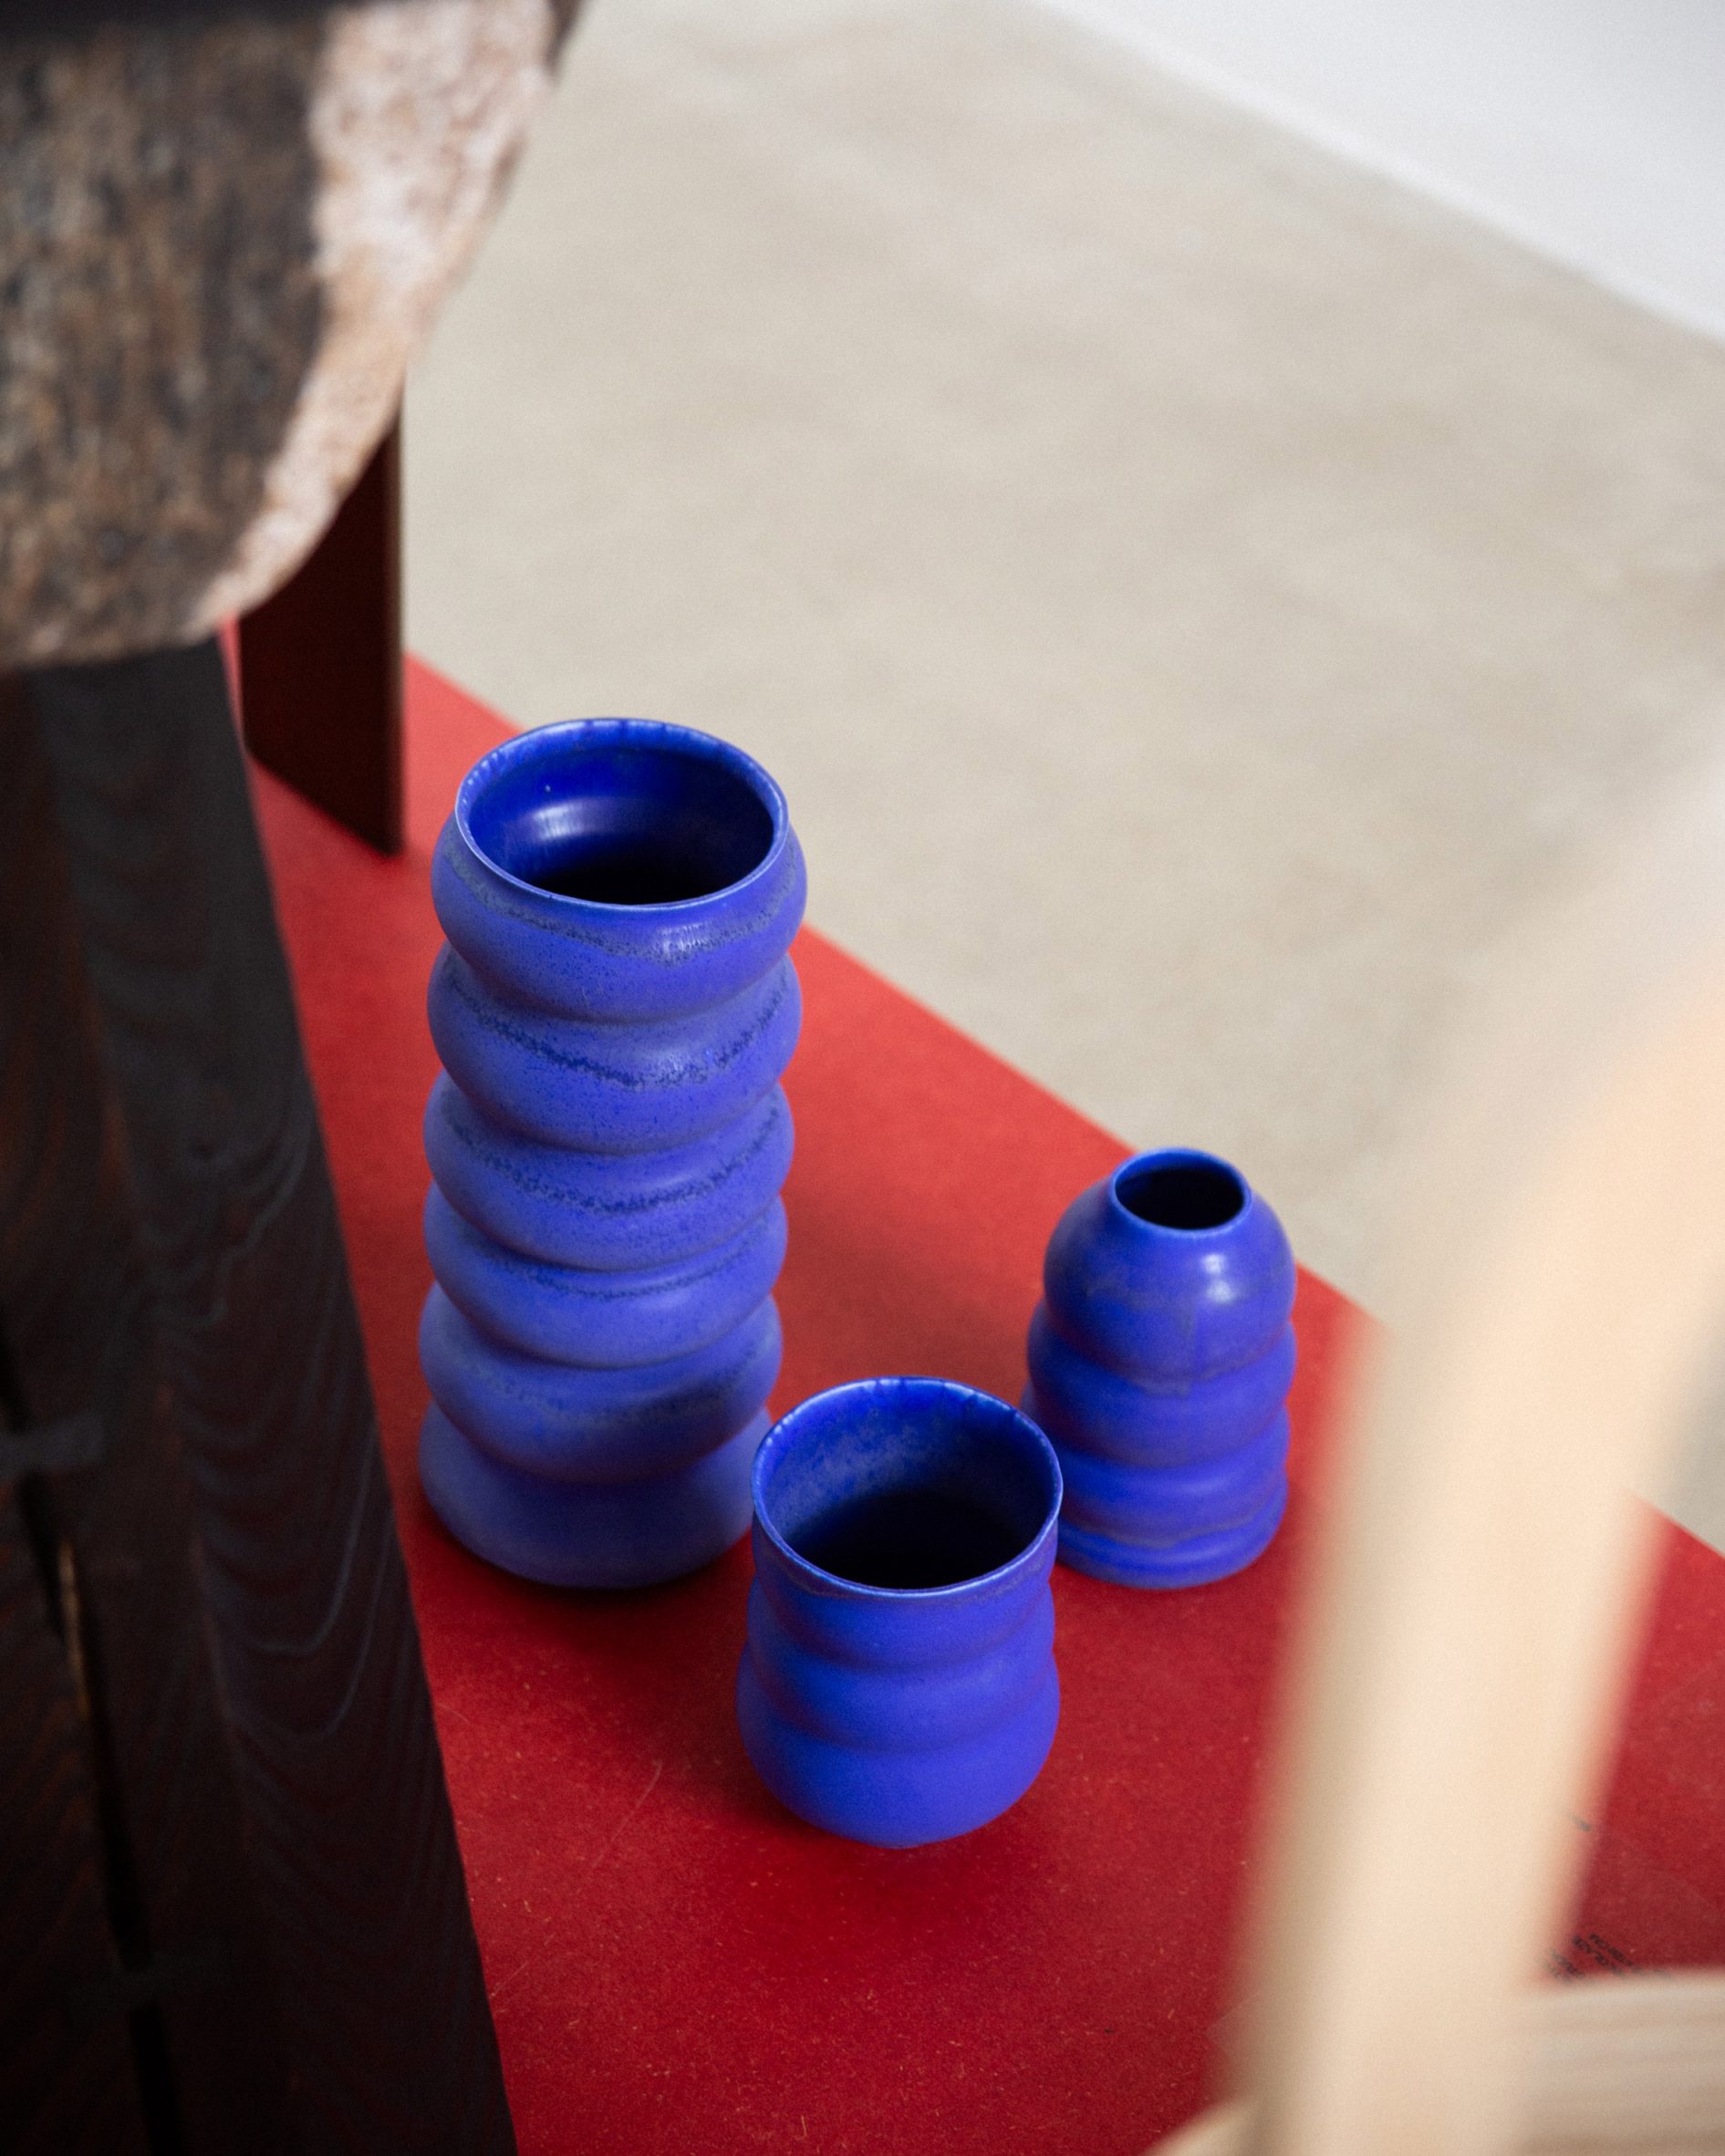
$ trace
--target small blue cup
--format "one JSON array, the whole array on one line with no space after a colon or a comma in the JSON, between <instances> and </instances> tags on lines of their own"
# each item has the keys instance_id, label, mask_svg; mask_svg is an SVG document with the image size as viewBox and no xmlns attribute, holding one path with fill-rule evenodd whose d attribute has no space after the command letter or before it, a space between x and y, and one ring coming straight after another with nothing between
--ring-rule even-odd
<instances>
[{"instance_id":1,"label":"small blue cup","mask_svg":"<svg viewBox=\"0 0 1725 2156\"><path fill-rule=\"evenodd\" d=\"M825 1830L882 1847L909 1848L967 1832L1003 1813L1028 1789L1047 1757L1059 1715L1051 1578L1063 1486L1055 1449L1030 1419L1001 1400L956 1382L894 1376L845 1385L814 1396L784 1416L761 1444L753 1472L754 1578L736 1696L743 1744L763 1781L795 1814Z\"/></svg>"}]
</instances>

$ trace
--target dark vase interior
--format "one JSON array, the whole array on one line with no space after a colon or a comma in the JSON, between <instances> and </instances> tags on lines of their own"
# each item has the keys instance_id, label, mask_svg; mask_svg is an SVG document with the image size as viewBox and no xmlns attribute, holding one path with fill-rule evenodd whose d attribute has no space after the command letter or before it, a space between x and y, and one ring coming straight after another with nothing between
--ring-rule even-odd
<instances>
[{"instance_id":1,"label":"dark vase interior","mask_svg":"<svg viewBox=\"0 0 1725 2156\"><path fill-rule=\"evenodd\" d=\"M740 770L721 757L688 749L600 741L585 745L548 744L544 756L514 758L467 805L468 829L479 850L506 874L554 895L607 905L632 907L674 904L713 895L743 880L768 855L775 834L773 810Z\"/></svg>"},{"instance_id":2,"label":"dark vase interior","mask_svg":"<svg viewBox=\"0 0 1725 2156\"><path fill-rule=\"evenodd\" d=\"M1156 1161L1122 1175L1116 1182L1116 1193L1126 1210L1150 1225L1184 1231L1203 1231L1224 1226L1243 1209L1247 1196L1239 1177L1223 1165L1200 1158L1176 1158Z\"/></svg>"},{"instance_id":3,"label":"dark vase interior","mask_svg":"<svg viewBox=\"0 0 1725 2156\"><path fill-rule=\"evenodd\" d=\"M800 1531L794 1545L801 1556L835 1576L861 1585L895 1590L920 1590L950 1585L987 1573L1012 1560L1023 1545L1011 1523L972 1496L930 1486L881 1491L837 1505Z\"/></svg>"},{"instance_id":4,"label":"dark vase interior","mask_svg":"<svg viewBox=\"0 0 1725 2156\"><path fill-rule=\"evenodd\" d=\"M868 1588L910 1591L947 1587L984 1576L1012 1562L1035 1541L1058 1504L1058 1470L1039 1435L1005 1404L932 1379L885 1379L814 1397L790 1416L764 1468L761 1490L763 1514L796 1555L838 1579Z\"/></svg>"}]
</instances>

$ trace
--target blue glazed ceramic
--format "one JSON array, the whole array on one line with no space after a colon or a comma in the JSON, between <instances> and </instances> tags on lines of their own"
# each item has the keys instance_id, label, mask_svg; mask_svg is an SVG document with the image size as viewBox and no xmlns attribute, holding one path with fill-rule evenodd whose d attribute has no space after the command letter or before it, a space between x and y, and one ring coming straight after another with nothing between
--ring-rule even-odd
<instances>
[{"instance_id":1,"label":"blue glazed ceramic","mask_svg":"<svg viewBox=\"0 0 1725 2156\"><path fill-rule=\"evenodd\" d=\"M444 1068L428 1103L426 1242L436 1280L421 1327L421 1363L434 1399L421 1432L421 1475L431 1502L458 1539L501 1567L551 1584L640 1586L692 1570L737 1539L749 1523L749 1472L781 1352L772 1291L784 1258L786 1221L778 1193L791 1159L792 1122L778 1080L795 1042L801 1007L787 949L804 910L805 866L778 787L749 757L710 736L647 720L599 720L543 729L510 741L469 772L433 857L432 895L446 936L428 995L432 1035Z\"/></svg>"},{"instance_id":2,"label":"blue glazed ceramic","mask_svg":"<svg viewBox=\"0 0 1725 2156\"><path fill-rule=\"evenodd\" d=\"M813 1396L778 1422L758 1451L753 1471L755 1571L736 1699L743 1744L766 1786L794 1812L826 1830L884 1847L910 1847L961 1834L996 1817L1024 1795L1045 1761L1059 1715L1051 1577L1062 1487L1056 1457L1043 1434L1008 1405L961 1384L933 1379L881 1377Z\"/></svg>"},{"instance_id":3,"label":"blue glazed ceramic","mask_svg":"<svg viewBox=\"0 0 1725 2156\"><path fill-rule=\"evenodd\" d=\"M1045 1256L1044 1297L1031 1322L1024 1409L1055 1442L1065 1485L1059 1539L1062 1560L1107 1581L1140 1587L1176 1588L1218 1580L1250 1564L1272 1539L1286 1506L1287 1394L1294 1365L1293 1255L1276 1216L1228 1164L1200 1152L1164 1151L1138 1156L1079 1196L1056 1226Z\"/></svg>"}]
</instances>

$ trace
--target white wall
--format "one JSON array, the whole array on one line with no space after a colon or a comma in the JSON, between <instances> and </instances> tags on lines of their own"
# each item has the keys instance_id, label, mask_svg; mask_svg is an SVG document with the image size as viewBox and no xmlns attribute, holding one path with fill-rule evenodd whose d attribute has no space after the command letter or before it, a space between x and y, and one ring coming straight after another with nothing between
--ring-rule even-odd
<instances>
[{"instance_id":1,"label":"white wall","mask_svg":"<svg viewBox=\"0 0 1725 2156\"><path fill-rule=\"evenodd\" d=\"M1657 311L1725 338L1725 0L1048 0L1057 10L1116 38L1176 74L1460 209Z\"/></svg>"}]
</instances>

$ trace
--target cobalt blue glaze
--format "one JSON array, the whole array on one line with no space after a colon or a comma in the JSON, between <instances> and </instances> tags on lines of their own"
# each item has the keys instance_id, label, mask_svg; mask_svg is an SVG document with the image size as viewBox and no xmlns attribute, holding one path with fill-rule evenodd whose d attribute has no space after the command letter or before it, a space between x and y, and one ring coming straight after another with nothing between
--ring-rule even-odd
<instances>
[{"instance_id":1,"label":"cobalt blue glaze","mask_svg":"<svg viewBox=\"0 0 1725 2156\"><path fill-rule=\"evenodd\" d=\"M605 1367L624 1367L656 1362L708 1345L744 1322L771 1292L782 1266L787 1239L785 1208L776 1197L754 1221L714 1249L662 1266L607 1270L558 1266L511 1251L462 1219L433 1185L423 1212L425 1242L435 1277L449 1297L473 1323L509 1345L551 1360Z\"/></svg>"},{"instance_id":2,"label":"cobalt blue glaze","mask_svg":"<svg viewBox=\"0 0 1725 2156\"><path fill-rule=\"evenodd\" d=\"M600 1153L632 1155L688 1145L719 1131L755 1106L772 1091L796 1042L801 1010L797 979L788 959L721 1004L636 1024L583 1021L509 1001L459 952L446 944L434 962L427 1005L432 1038L444 1068L460 1089L500 1123L553 1145Z\"/></svg>"},{"instance_id":3,"label":"cobalt blue glaze","mask_svg":"<svg viewBox=\"0 0 1725 2156\"><path fill-rule=\"evenodd\" d=\"M804 864L778 788L760 767L732 746L691 730L639 719L576 721L519 736L482 761L464 781L433 858L432 897L446 935L501 998L574 1019L637 1022L685 1019L737 995L774 971L800 920L805 897ZM587 897L573 904L556 887L572 861L592 866ZM579 783L567 783L578 760Z\"/></svg>"},{"instance_id":4,"label":"cobalt blue glaze","mask_svg":"<svg viewBox=\"0 0 1725 2156\"><path fill-rule=\"evenodd\" d=\"M525 1472L568 1480L621 1481L681 1467L720 1446L764 1408L779 1368L783 1340L778 1315L771 1298L713 1344L668 1360L630 1368L583 1367L524 1354L473 1326L436 1287L424 1305L420 1332L420 1358L433 1398L458 1429L484 1429L486 1448L494 1457Z\"/></svg>"},{"instance_id":5,"label":"cobalt blue glaze","mask_svg":"<svg viewBox=\"0 0 1725 2156\"><path fill-rule=\"evenodd\" d=\"M803 859L777 785L742 751L691 730L626 719L545 728L505 743L467 774L433 858L433 896L448 940L435 965L427 1006L443 1071L428 1103L426 1243L437 1280L421 1321L421 1361L434 1397L421 1433L421 1476L434 1508L468 1547L507 1569L560 1585L636 1586L692 1570L734 1541L749 1522L749 1468L781 1353L774 1291L786 1233L780 1192L793 1137L779 1077L795 1042L801 1003L786 949L802 917Z\"/></svg>"},{"instance_id":6,"label":"cobalt blue glaze","mask_svg":"<svg viewBox=\"0 0 1725 2156\"><path fill-rule=\"evenodd\" d=\"M424 1124L425 1150L438 1187L452 1208L472 1225L516 1251L556 1263L601 1269L668 1262L709 1249L736 1233L773 1205L790 1166L794 1135L788 1103L778 1086L737 1120L687 1145L645 1155L579 1155L528 1138L492 1120L445 1075L433 1085Z\"/></svg>"},{"instance_id":7,"label":"cobalt blue glaze","mask_svg":"<svg viewBox=\"0 0 1725 2156\"><path fill-rule=\"evenodd\" d=\"M420 1466L422 1482L435 1508L475 1553L506 1570L549 1584L606 1589L633 1588L695 1570L742 1537L749 1523L748 1479L751 1462L768 1422L762 1413L724 1443L674 1472L620 1482L577 1483L525 1473L469 1441L434 1404L421 1425Z\"/></svg>"},{"instance_id":8,"label":"cobalt blue glaze","mask_svg":"<svg viewBox=\"0 0 1725 2156\"><path fill-rule=\"evenodd\" d=\"M1138 1156L1079 1196L1056 1225L1045 1256L1044 1297L1031 1322L1024 1409L1053 1439L1065 1479L1059 1555L1076 1568L1123 1584L1169 1589L1220 1579L1251 1563L1273 1538L1286 1505L1287 1394L1294 1365L1293 1255L1276 1216L1230 1166L1203 1153L1167 1151Z\"/></svg>"},{"instance_id":9,"label":"cobalt blue glaze","mask_svg":"<svg viewBox=\"0 0 1725 2156\"><path fill-rule=\"evenodd\" d=\"M1000 1815L1024 1793L1046 1760L1059 1715L1050 1583L1061 1497L1060 1472L1052 1446L1030 1421L1004 1403L961 1384L927 1378L881 1378L839 1387L807 1400L777 1423L760 1448L753 1468L755 1572L736 1698L743 1744L764 1783L795 1813L826 1830L884 1847L910 1847L961 1834Z\"/></svg>"}]
</instances>

